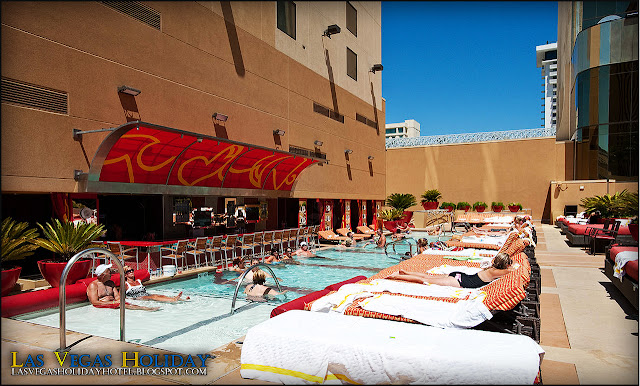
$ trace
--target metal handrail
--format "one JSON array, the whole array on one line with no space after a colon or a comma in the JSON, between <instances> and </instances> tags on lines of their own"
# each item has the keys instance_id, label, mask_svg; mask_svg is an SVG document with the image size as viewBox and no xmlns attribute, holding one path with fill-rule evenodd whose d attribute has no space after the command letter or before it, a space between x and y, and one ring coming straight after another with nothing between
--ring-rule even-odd
<instances>
[{"instance_id":1,"label":"metal handrail","mask_svg":"<svg viewBox=\"0 0 640 386\"><path fill-rule=\"evenodd\" d=\"M397 240L392 242L385 245L385 255L390 258L388 251L388 247L392 245L393 252L397 255L402 256L403 261L405 259L404 256L405 255L401 255L396 251L395 246L400 243L406 243L410 246L409 247L410 256L413 256L413 245L410 241L414 242L416 246L416 252L417 250L417 241L411 238L402 238L404 239Z\"/></svg>"},{"instance_id":2,"label":"metal handrail","mask_svg":"<svg viewBox=\"0 0 640 386\"><path fill-rule=\"evenodd\" d=\"M277 278L275 274L269 266L265 263L258 263L246 269L239 278L237 283L232 301L231 309L230 313L233 314L236 300L239 289L246 274L250 271L255 267L260 266L264 266L270 272L272 276L275 281L278 288L278 292L282 292L280 285Z\"/></svg>"},{"instance_id":3,"label":"metal handrail","mask_svg":"<svg viewBox=\"0 0 640 386\"><path fill-rule=\"evenodd\" d=\"M125 342L125 277L122 262L111 251L100 248L89 248L75 254L65 266L61 277L59 290L60 336L60 348L54 351L61 352L68 352L69 350L66 345L66 279L73 264L77 262L82 257L87 254L96 253L107 255L111 260L115 262L120 274L120 340Z\"/></svg>"}]
</instances>

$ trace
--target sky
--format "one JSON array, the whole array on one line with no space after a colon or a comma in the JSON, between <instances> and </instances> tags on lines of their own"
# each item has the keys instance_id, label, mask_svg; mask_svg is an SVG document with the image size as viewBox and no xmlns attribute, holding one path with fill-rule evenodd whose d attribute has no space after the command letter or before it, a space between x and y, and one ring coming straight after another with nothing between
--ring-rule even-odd
<instances>
[{"instance_id":1,"label":"sky","mask_svg":"<svg viewBox=\"0 0 640 386\"><path fill-rule=\"evenodd\" d=\"M557 41L557 1L500 1L496 2L428 1L382 1L382 95L386 101L386 123L397 123L412 118L421 124L421 136L539 128L543 126L543 110L541 69L536 67L536 46Z\"/></svg>"}]
</instances>

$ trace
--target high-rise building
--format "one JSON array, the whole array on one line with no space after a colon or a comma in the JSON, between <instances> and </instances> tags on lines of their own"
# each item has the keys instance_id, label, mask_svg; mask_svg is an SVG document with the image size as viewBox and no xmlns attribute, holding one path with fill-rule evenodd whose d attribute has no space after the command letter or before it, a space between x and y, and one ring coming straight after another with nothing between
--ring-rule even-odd
<instances>
[{"instance_id":1,"label":"high-rise building","mask_svg":"<svg viewBox=\"0 0 640 386\"><path fill-rule=\"evenodd\" d=\"M310 225L319 223L327 200L345 208L353 200L351 213L356 225L361 218L356 210L368 206L366 221L371 221L375 201L385 199L385 177L384 100L381 94L381 2L298 2L97 1L91 2L2 2L2 213L21 221L46 223L53 215L70 218L80 204L96 210L99 222L108 228L108 238L141 239L149 234L166 239L190 235L189 210L205 207L217 214L228 212L230 202L256 214L247 231L296 226L305 203ZM338 221L347 212L332 210Z\"/></svg>"},{"instance_id":2,"label":"high-rise building","mask_svg":"<svg viewBox=\"0 0 640 386\"><path fill-rule=\"evenodd\" d=\"M577 1L558 3L558 99L557 140L573 140L573 179L613 179L621 181L638 181L638 123L639 109L638 46L638 1Z\"/></svg>"},{"instance_id":3,"label":"high-rise building","mask_svg":"<svg viewBox=\"0 0 640 386\"><path fill-rule=\"evenodd\" d=\"M391 123L385 125L385 138L397 138L420 137L420 123L412 119L410 119L400 123Z\"/></svg>"},{"instance_id":4,"label":"high-rise building","mask_svg":"<svg viewBox=\"0 0 640 386\"><path fill-rule=\"evenodd\" d=\"M544 45L536 46L536 66L541 69L541 77L543 80L543 97L541 98L544 102L540 105L544 107L542 120L544 121L543 127L554 129L556 128L557 109L556 111L557 103L557 43L548 43Z\"/></svg>"}]
</instances>

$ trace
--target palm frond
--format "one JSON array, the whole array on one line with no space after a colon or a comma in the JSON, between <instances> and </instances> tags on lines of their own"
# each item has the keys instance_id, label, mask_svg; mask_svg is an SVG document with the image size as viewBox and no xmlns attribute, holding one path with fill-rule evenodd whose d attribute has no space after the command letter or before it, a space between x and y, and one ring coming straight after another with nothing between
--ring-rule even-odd
<instances>
[{"instance_id":1,"label":"palm frond","mask_svg":"<svg viewBox=\"0 0 640 386\"><path fill-rule=\"evenodd\" d=\"M41 228L44 238L38 239L33 242L39 246L53 252L58 255L64 260L69 260L73 255L89 246L92 241L100 237L104 232L104 226L95 224L83 223L74 224L73 222L62 222L57 219L53 219L51 223L46 223L44 226L38 223L37 225Z\"/></svg>"},{"instance_id":2,"label":"palm frond","mask_svg":"<svg viewBox=\"0 0 640 386\"><path fill-rule=\"evenodd\" d=\"M36 229L30 228L28 222L17 222L10 217L6 217L0 226L1 236L1 260L2 262L21 259L33 255L34 251L39 247L31 243L39 236Z\"/></svg>"}]
</instances>

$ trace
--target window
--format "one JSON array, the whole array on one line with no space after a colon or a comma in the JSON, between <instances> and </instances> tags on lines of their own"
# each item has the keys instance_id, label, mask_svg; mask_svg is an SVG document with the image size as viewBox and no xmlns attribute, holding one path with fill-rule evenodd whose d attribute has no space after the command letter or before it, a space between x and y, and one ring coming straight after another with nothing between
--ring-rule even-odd
<instances>
[{"instance_id":1,"label":"window","mask_svg":"<svg viewBox=\"0 0 640 386\"><path fill-rule=\"evenodd\" d=\"M353 79L357 81L357 56L353 51L348 48L347 49L347 75Z\"/></svg>"},{"instance_id":2,"label":"window","mask_svg":"<svg viewBox=\"0 0 640 386\"><path fill-rule=\"evenodd\" d=\"M290 1L277 1L277 28L291 37L291 38L296 39L296 6L294 2Z\"/></svg>"},{"instance_id":3,"label":"window","mask_svg":"<svg viewBox=\"0 0 640 386\"><path fill-rule=\"evenodd\" d=\"M396 133L396 129L394 128L390 129L386 129L386 134L394 134Z\"/></svg>"},{"instance_id":4,"label":"window","mask_svg":"<svg viewBox=\"0 0 640 386\"><path fill-rule=\"evenodd\" d=\"M348 2L346 2L346 23L347 29L351 32L356 36L357 36L357 10Z\"/></svg>"}]
</instances>

